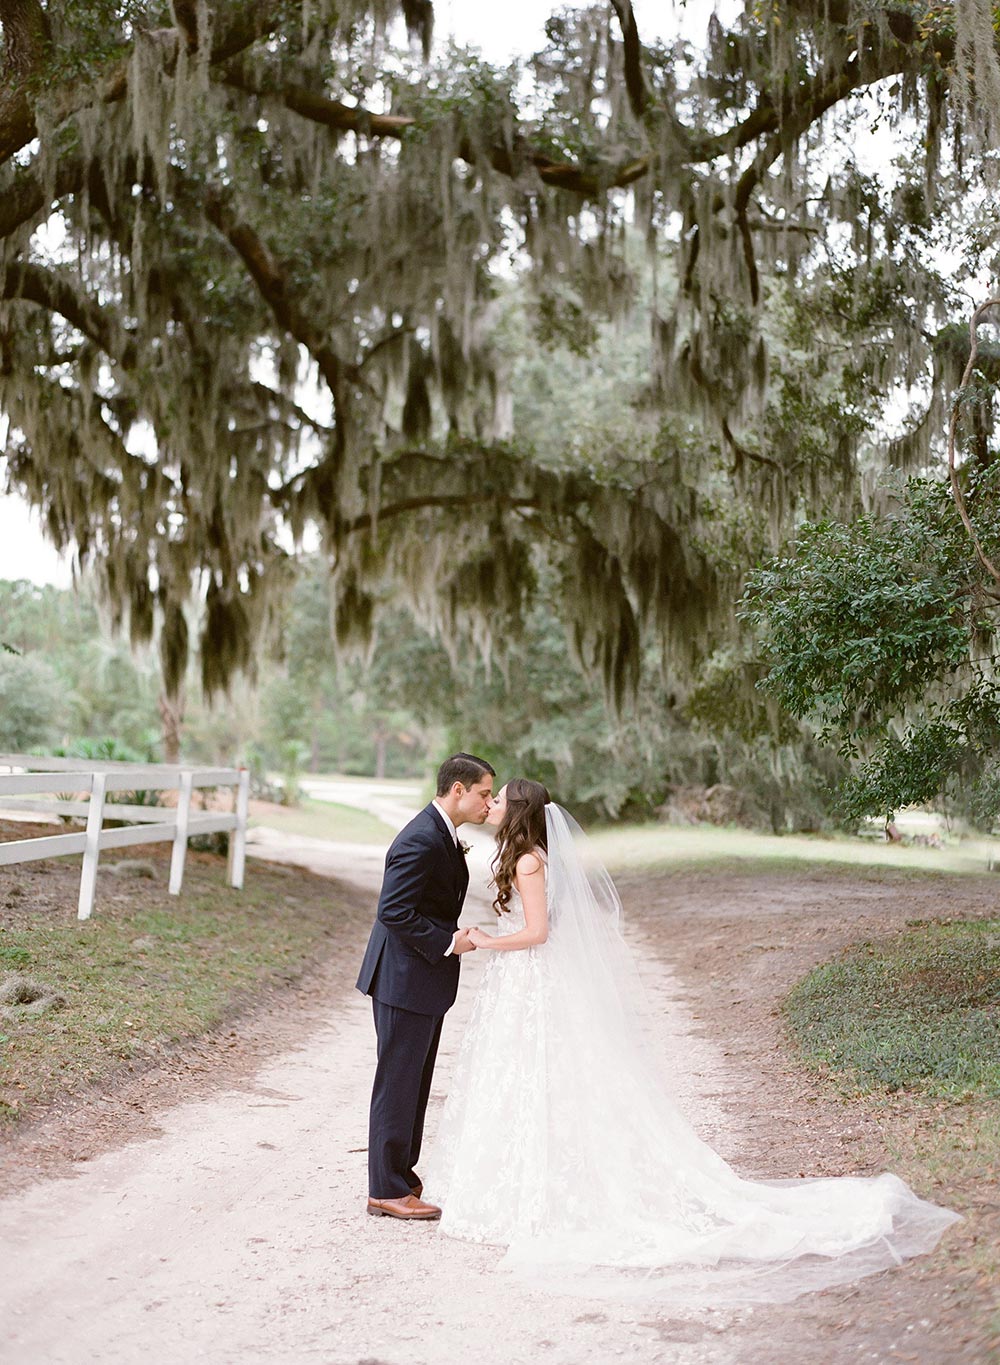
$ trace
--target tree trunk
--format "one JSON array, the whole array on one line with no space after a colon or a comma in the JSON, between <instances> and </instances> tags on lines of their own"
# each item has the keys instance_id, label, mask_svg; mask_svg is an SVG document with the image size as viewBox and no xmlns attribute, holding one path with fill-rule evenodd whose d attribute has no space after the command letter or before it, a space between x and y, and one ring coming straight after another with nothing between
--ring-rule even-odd
<instances>
[{"instance_id":1,"label":"tree trunk","mask_svg":"<svg viewBox=\"0 0 1000 1365\"><path fill-rule=\"evenodd\" d=\"M183 723L184 709L183 693L169 698L165 693L161 693L158 702L161 719L161 737L165 764L180 764L181 735Z\"/></svg>"},{"instance_id":2,"label":"tree trunk","mask_svg":"<svg viewBox=\"0 0 1000 1365\"><path fill-rule=\"evenodd\" d=\"M320 725L324 709L324 698L321 692L313 697L312 712L312 722L309 740L310 753L308 766L311 773L318 773L320 769Z\"/></svg>"},{"instance_id":3,"label":"tree trunk","mask_svg":"<svg viewBox=\"0 0 1000 1365\"><path fill-rule=\"evenodd\" d=\"M377 780L384 780L386 772L386 754L388 735L384 729L378 728L374 736L375 744L375 771L374 775Z\"/></svg>"}]
</instances>

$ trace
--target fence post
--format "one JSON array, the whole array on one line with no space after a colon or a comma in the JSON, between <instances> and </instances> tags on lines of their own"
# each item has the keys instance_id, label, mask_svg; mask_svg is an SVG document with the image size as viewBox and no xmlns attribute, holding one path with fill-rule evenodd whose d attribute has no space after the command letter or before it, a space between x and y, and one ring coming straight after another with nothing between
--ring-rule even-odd
<instances>
[{"instance_id":1,"label":"fence post","mask_svg":"<svg viewBox=\"0 0 1000 1365\"><path fill-rule=\"evenodd\" d=\"M181 890L187 846L189 819L193 787L193 772L185 771L179 775L179 797L176 813L176 829L172 853L168 893L178 895Z\"/></svg>"},{"instance_id":2,"label":"fence post","mask_svg":"<svg viewBox=\"0 0 1000 1365\"><path fill-rule=\"evenodd\" d=\"M246 840L248 819L249 787L249 770L244 767L239 770L239 778L235 793L236 826L230 837L228 867L230 885L241 890L244 883Z\"/></svg>"},{"instance_id":3,"label":"fence post","mask_svg":"<svg viewBox=\"0 0 1000 1365\"><path fill-rule=\"evenodd\" d=\"M89 919L94 903L104 812L105 793L107 774L99 771L93 774L88 813L78 906L78 920Z\"/></svg>"}]
</instances>

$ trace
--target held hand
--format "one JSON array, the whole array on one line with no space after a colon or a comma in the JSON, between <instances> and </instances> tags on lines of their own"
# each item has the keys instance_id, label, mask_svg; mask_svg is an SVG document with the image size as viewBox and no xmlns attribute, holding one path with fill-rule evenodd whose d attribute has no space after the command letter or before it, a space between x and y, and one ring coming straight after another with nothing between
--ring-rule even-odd
<instances>
[{"instance_id":1,"label":"held hand","mask_svg":"<svg viewBox=\"0 0 1000 1365\"><path fill-rule=\"evenodd\" d=\"M493 946L494 936L486 933L477 927L473 927L468 931L470 940L473 947L478 948L489 948Z\"/></svg>"},{"instance_id":2,"label":"held hand","mask_svg":"<svg viewBox=\"0 0 1000 1365\"><path fill-rule=\"evenodd\" d=\"M468 929L462 929L458 931L453 952L455 955L474 950L476 945L471 939L471 931Z\"/></svg>"}]
</instances>

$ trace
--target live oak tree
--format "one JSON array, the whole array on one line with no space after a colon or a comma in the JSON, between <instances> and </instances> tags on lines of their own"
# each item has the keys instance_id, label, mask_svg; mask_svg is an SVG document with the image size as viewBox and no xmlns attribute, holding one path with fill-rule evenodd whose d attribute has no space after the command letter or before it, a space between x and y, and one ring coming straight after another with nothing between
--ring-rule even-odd
<instances>
[{"instance_id":1,"label":"live oak tree","mask_svg":"<svg viewBox=\"0 0 1000 1365\"><path fill-rule=\"evenodd\" d=\"M544 565L578 655L619 701L631 694L650 643L678 670L728 624L748 552L733 543L730 507L752 505L754 532L773 543L803 506L856 507L864 461L927 458L944 387L935 337L956 309L948 286L928 264L928 242L962 198L970 168L951 149L990 145L1000 89L990 8L980 0L928 7L901 0L754 0L730 28L713 18L706 49L642 41L628 0L555 13L527 95L518 71L433 45L430 1L268 0L0 0L3 78L0 100L0 384L8 480L43 511L50 536L100 572L105 596L137 642L159 636L169 757L173 754L193 626L208 691L248 668L289 578L294 547L316 526L332 570L335 636L345 648L367 641L383 607L404 596L441 635L496 649L517 639ZM622 439L597 452L532 450L512 426L507 377L512 358L494 324L510 272L532 281L538 331L588 346L594 320L642 307L650 327L652 367ZM863 174L838 148L837 129L871 119L871 91L897 116L907 163L885 180ZM926 377L927 406L891 450L871 446L877 397ZM627 241L643 233L659 283L639 290ZM775 363L776 340L799 330L802 366Z\"/></svg>"},{"instance_id":2,"label":"live oak tree","mask_svg":"<svg viewBox=\"0 0 1000 1365\"><path fill-rule=\"evenodd\" d=\"M949 478L914 478L885 488L887 505L845 524L831 519L802 525L791 545L749 577L742 617L758 630L764 671L757 683L793 716L817 725L823 738L837 742L843 756L859 761L838 794L841 812L852 823L873 815L889 820L907 804L943 799L984 828L991 829L1000 814L1000 477L993 418L1000 372L1000 346L989 318L999 301L978 307L971 321L972 338L949 422Z\"/></svg>"}]
</instances>

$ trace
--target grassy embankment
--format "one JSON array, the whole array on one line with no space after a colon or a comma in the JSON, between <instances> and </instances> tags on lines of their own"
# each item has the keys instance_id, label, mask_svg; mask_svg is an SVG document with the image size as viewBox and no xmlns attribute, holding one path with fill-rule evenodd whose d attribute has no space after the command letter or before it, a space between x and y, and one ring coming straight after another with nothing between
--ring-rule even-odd
<instances>
[{"instance_id":1,"label":"grassy embankment","mask_svg":"<svg viewBox=\"0 0 1000 1365\"><path fill-rule=\"evenodd\" d=\"M136 851L154 876L116 877L113 854L102 859L95 913L89 922L76 920L79 859L61 859L5 867L0 883L0 982L20 972L64 999L65 1005L36 1015L23 1005L0 1010L0 1127L65 1094L97 1085L170 1054L178 1043L203 1036L268 994L288 988L315 962L325 959L339 944L362 936L371 913L367 898L308 873L250 860L243 892L226 886L224 858L190 854L181 897L167 895L168 845ZM299 813L323 837L387 843L393 832L369 815L327 808ZM24 837L24 826L6 826L0 837Z\"/></svg>"},{"instance_id":2,"label":"grassy embankment","mask_svg":"<svg viewBox=\"0 0 1000 1365\"><path fill-rule=\"evenodd\" d=\"M270 804L252 803L250 826L266 826L286 833L348 843L388 845L395 831L370 813L347 806L305 797L294 808Z\"/></svg>"},{"instance_id":3,"label":"grassy embankment","mask_svg":"<svg viewBox=\"0 0 1000 1365\"><path fill-rule=\"evenodd\" d=\"M910 920L903 932L855 945L835 961L817 968L794 988L786 1003L786 1018L804 1057L858 1093L895 1093L903 1089L931 1100L966 1101L976 1097L1000 1101L1000 919L969 920ZM762 836L742 831L637 827L599 832L595 840L603 858L613 867L635 870L744 865L768 871L806 866L875 872L882 867L914 873L983 874L998 846L996 840L955 841L940 849L885 844L867 840Z\"/></svg>"},{"instance_id":4,"label":"grassy embankment","mask_svg":"<svg viewBox=\"0 0 1000 1365\"><path fill-rule=\"evenodd\" d=\"M983 1224L983 1230L958 1257L960 1267L973 1273L985 1287L1000 1284L1000 1252L992 1195L1000 1170L1000 918L979 920L909 920L904 931L884 939L857 943L833 961L816 968L794 987L783 1005L788 1028L804 1062L843 1094L860 1096L878 1117L894 1168L911 1179L957 1193L953 1204ZM1000 1338L1000 1312L991 1323L994 1335Z\"/></svg>"},{"instance_id":5,"label":"grassy embankment","mask_svg":"<svg viewBox=\"0 0 1000 1365\"><path fill-rule=\"evenodd\" d=\"M883 867L916 872L983 873L992 859L1000 861L1000 840L947 838L942 848L884 843L881 839L830 835L768 835L741 829L723 829L705 826L683 827L648 824L599 829L591 836L603 861L614 870L667 870L672 868L764 865L769 870L801 868L806 864L828 868L841 865L845 870Z\"/></svg>"},{"instance_id":6,"label":"grassy embankment","mask_svg":"<svg viewBox=\"0 0 1000 1365\"><path fill-rule=\"evenodd\" d=\"M964 1102L978 1098L1000 1102L1000 917L965 921L953 918L910 920L902 932L852 946L836 960L815 969L791 991L784 1008L789 1027L804 1057L853 1093L892 1094L905 1090L930 1101ZM744 866L769 871L810 867L864 871L866 878L884 868L914 873L982 874L996 853L996 840L955 841L941 849L883 844L861 840L762 836L742 831L635 827L600 832L594 839L603 859L613 868L659 871L675 868Z\"/></svg>"}]
</instances>

